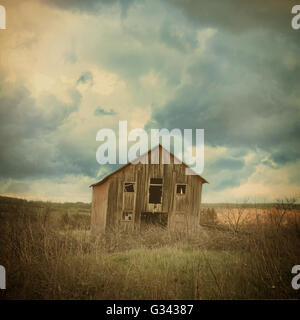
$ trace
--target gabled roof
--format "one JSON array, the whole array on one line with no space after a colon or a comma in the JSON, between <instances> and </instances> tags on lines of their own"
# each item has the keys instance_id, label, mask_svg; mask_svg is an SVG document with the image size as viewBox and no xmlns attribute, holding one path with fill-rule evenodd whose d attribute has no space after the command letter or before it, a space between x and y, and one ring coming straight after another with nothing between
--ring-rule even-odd
<instances>
[{"instance_id":1,"label":"gabled roof","mask_svg":"<svg viewBox=\"0 0 300 320\"><path fill-rule=\"evenodd\" d=\"M97 186L102 184L108 180L111 177L120 171L124 169L130 165L135 165L130 162L128 163L109 174L101 180L89 186L92 187ZM166 149L160 144L158 144L158 145L148 151L135 159L131 162L136 162L137 160L141 158L147 154L147 155L151 152L157 148L160 148L167 152L172 156L179 161L180 161L174 154ZM196 177L197 175L202 181L202 183L208 183L208 181L198 174L186 164L182 161L181 165L183 165L188 168L193 172L194 172Z\"/></svg>"}]
</instances>

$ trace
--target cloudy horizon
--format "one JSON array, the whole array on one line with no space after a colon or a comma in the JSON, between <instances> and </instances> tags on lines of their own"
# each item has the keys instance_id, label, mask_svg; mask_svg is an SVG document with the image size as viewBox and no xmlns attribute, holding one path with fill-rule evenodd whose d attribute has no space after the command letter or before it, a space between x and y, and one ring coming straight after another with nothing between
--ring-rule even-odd
<instances>
[{"instance_id":1,"label":"cloudy horizon","mask_svg":"<svg viewBox=\"0 0 300 320\"><path fill-rule=\"evenodd\" d=\"M241 2L236 0L218 1L206 0L190 1L170 0L114 0L66 1L52 0L2 0L0 4L7 8L7 30L0 30L0 123L1 139L0 194L40 200L75 202L91 202L90 185L114 170L115 166L100 166L96 160L97 141L96 134L102 128L118 129L119 120L127 120L129 129L142 128L149 132L153 128L205 129L205 164L202 176L210 182L203 187L203 202L234 202L238 201L269 202L300 194L300 30L291 29L291 8L298 2L275 0Z\"/></svg>"}]
</instances>

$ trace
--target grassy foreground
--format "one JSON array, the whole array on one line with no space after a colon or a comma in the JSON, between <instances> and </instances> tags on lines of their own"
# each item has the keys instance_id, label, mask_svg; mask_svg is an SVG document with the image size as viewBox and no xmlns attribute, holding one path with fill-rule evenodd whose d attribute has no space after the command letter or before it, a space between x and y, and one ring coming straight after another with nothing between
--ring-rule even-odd
<instances>
[{"instance_id":1,"label":"grassy foreground","mask_svg":"<svg viewBox=\"0 0 300 320\"><path fill-rule=\"evenodd\" d=\"M248 222L238 228L230 228L230 225L219 225L200 227L198 232L171 232L156 227L140 232L129 234L117 231L105 236L92 236L89 229L90 216L85 212L71 212L62 207L59 211L29 209L30 207L19 206L12 212L1 211L0 216L0 263L7 269L7 290L1 290L0 299L254 299L299 299L299 292L291 288L292 277L291 270L295 264L300 264L300 229L297 223L282 223L278 224L278 220L270 219L265 222Z\"/></svg>"}]
</instances>

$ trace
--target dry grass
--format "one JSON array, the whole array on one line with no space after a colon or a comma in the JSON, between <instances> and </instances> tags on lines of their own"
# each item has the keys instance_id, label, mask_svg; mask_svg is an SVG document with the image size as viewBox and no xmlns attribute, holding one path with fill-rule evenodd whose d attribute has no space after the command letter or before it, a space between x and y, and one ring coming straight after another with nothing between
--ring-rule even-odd
<instances>
[{"instance_id":1,"label":"dry grass","mask_svg":"<svg viewBox=\"0 0 300 320\"><path fill-rule=\"evenodd\" d=\"M249 209L245 210L237 222L236 215L240 212L226 208L224 220L219 217L223 213L218 211L218 225L199 228L199 232L172 232L158 228L150 228L142 232L127 233L116 230L108 235L95 237L89 231L89 215L68 213L28 212L28 208L24 212L0 214L0 263L6 267L8 277L7 282L7 290L0 293L3 299L254 299L282 299L299 298L299 293L291 288L291 270L293 265L300 263L300 242L299 213L296 209L286 212L283 220L281 208L266 209L265 215L276 215L271 218L257 219L256 215L250 219L243 219Z\"/></svg>"}]
</instances>

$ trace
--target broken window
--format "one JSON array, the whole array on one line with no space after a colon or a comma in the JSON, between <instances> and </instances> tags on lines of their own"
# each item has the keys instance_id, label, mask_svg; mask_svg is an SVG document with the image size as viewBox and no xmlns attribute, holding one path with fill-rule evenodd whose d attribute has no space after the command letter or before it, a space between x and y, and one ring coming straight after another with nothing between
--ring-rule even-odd
<instances>
[{"instance_id":1,"label":"broken window","mask_svg":"<svg viewBox=\"0 0 300 320\"><path fill-rule=\"evenodd\" d=\"M124 192L134 192L134 183L125 183L124 188Z\"/></svg>"},{"instance_id":2,"label":"broken window","mask_svg":"<svg viewBox=\"0 0 300 320\"><path fill-rule=\"evenodd\" d=\"M149 194L149 203L156 204L161 204L162 202L162 187L163 179L159 178L152 178L150 179Z\"/></svg>"},{"instance_id":3,"label":"broken window","mask_svg":"<svg viewBox=\"0 0 300 320\"><path fill-rule=\"evenodd\" d=\"M123 212L122 219L122 220L127 221L132 221L133 213L131 212Z\"/></svg>"},{"instance_id":4,"label":"broken window","mask_svg":"<svg viewBox=\"0 0 300 320\"><path fill-rule=\"evenodd\" d=\"M182 184L178 184L176 187L176 194L180 194L182 195L186 193L186 185Z\"/></svg>"}]
</instances>

